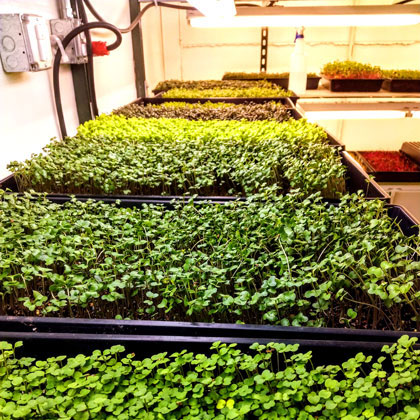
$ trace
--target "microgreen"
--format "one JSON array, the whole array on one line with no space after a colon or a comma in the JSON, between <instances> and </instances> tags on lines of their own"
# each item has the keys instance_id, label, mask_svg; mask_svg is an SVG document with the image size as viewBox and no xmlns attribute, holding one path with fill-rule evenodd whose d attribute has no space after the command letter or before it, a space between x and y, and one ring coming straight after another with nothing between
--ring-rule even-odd
<instances>
[{"instance_id":1,"label":"microgreen","mask_svg":"<svg viewBox=\"0 0 420 420\"><path fill-rule=\"evenodd\" d=\"M267 84L270 86L264 87L234 88L191 89L179 88L172 88L161 95L166 98L222 98L226 97L249 98L270 97L268 98L288 97L292 95L292 93L281 88L275 85Z\"/></svg>"},{"instance_id":2,"label":"microgreen","mask_svg":"<svg viewBox=\"0 0 420 420\"><path fill-rule=\"evenodd\" d=\"M382 172L416 172L420 171L420 167L415 161L411 160L408 156L403 153L399 151L363 151L358 153L363 156L372 167L375 171Z\"/></svg>"},{"instance_id":3,"label":"microgreen","mask_svg":"<svg viewBox=\"0 0 420 420\"><path fill-rule=\"evenodd\" d=\"M420 79L420 71L418 70L384 70L383 73L384 77L390 79L402 79L409 80Z\"/></svg>"},{"instance_id":4,"label":"microgreen","mask_svg":"<svg viewBox=\"0 0 420 420\"><path fill-rule=\"evenodd\" d=\"M394 345L383 347L380 357L367 356L360 352L340 365L314 366L311 353L300 353L297 346L283 343L253 344L249 351L242 352L233 344L214 343L207 355L184 351L169 355L165 352L139 360L134 353L127 354L123 346L118 345L103 351L96 350L90 355L80 354L74 357L58 356L42 360L26 357L19 358L15 353L21 342L14 344L0 341L0 417L5 420L23 419L112 420L144 419L149 420L196 420L258 419L343 420L369 419L398 420L417 420L420 416L420 351L412 348L417 339L403 336Z\"/></svg>"},{"instance_id":5,"label":"microgreen","mask_svg":"<svg viewBox=\"0 0 420 420\"><path fill-rule=\"evenodd\" d=\"M242 89L256 87L263 87L267 88L272 86L271 84L265 81L249 81L227 80L203 80L189 81L171 80L159 82L153 91L155 94L177 88L188 89L197 89L201 90L206 89L212 89L216 88L221 89Z\"/></svg>"},{"instance_id":6,"label":"microgreen","mask_svg":"<svg viewBox=\"0 0 420 420\"><path fill-rule=\"evenodd\" d=\"M330 63L325 64L320 73L325 77L332 79L380 79L382 76L382 72L379 66L373 66L369 64L364 64L353 61L335 61Z\"/></svg>"},{"instance_id":7,"label":"microgreen","mask_svg":"<svg viewBox=\"0 0 420 420\"><path fill-rule=\"evenodd\" d=\"M228 72L223 75L223 80L256 80L279 79L289 79L289 72L277 73L271 73L257 72L253 73L237 72ZM308 73L307 76L309 78L314 78L319 76L315 73Z\"/></svg>"},{"instance_id":8,"label":"microgreen","mask_svg":"<svg viewBox=\"0 0 420 420\"><path fill-rule=\"evenodd\" d=\"M171 210L159 206L145 205L141 208L122 208L97 202L81 202L74 200L59 206L42 197L2 194L0 202L0 293L2 301L0 312L4 315L36 315L104 318L115 317L142 319L217 322L236 322L338 327L343 326L412 330L419 327L420 271L420 237L404 237L387 213L382 201L368 201L359 196L345 196L337 207L325 203L318 194L309 198L293 193L268 200L254 197L246 202L233 202L223 205L179 203Z\"/></svg>"},{"instance_id":9,"label":"microgreen","mask_svg":"<svg viewBox=\"0 0 420 420\"><path fill-rule=\"evenodd\" d=\"M304 120L290 120L280 123L276 121L190 121L183 119L128 118L117 115L102 115L95 120L87 122L79 127L77 136L63 141L53 140L44 150L45 154L34 155L31 159L21 163L13 162L8 167L13 171L21 191L32 189L42 192L71 193L179 195L186 194L217 195L247 195L263 191L275 184L280 192L286 192L293 188L299 188L306 193L324 191L324 196L335 197L344 190L344 180L345 168L342 164L337 149L327 144L327 135L323 129Z\"/></svg>"},{"instance_id":10,"label":"microgreen","mask_svg":"<svg viewBox=\"0 0 420 420\"><path fill-rule=\"evenodd\" d=\"M290 116L286 107L279 103L271 102L260 104L251 102L244 104L216 103L209 102L193 104L182 102L168 102L157 105L153 104L142 105L132 104L117 109L113 113L117 115L123 115L129 118L135 117L144 118L182 118L190 120L246 120L250 121L267 120L286 121Z\"/></svg>"}]
</instances>

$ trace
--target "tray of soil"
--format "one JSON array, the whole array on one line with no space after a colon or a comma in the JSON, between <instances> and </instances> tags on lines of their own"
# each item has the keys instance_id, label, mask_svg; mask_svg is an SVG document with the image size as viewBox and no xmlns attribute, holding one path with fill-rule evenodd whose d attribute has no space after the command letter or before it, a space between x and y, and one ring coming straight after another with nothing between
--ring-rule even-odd
<instances>
[{"instance_id":1,"label":"tray of soil","mask_svg":"<svg viewBox=\"0 0 420 420\"><path fill-rule=\"evenodd\" d=\"M379 182L420 182L420 165L407 155L401 151L362 151L360 152L355 152L355 157L362 165L366 170L368 174L374 176L375 180Z\"/></svg>"},{"instance_id":2,"label":"tray of soil","mask_svg":"<svg viewBox=\"0 0 420 420\"><path fill-rule=\"evenodd\" d=\"M420 71L410 70L388 70L383 72L385 79L382 85L383 89L393 92L420 92Z\"/></svg>"},{"instance_id":3,"label":"tray of soil","mask_svg":"<svg viewBox=\"0 0 420 420\"><path fill-rule=\"evenodd\" d=\"M376 92L380 90L384 80L381 69L377 66L373 66L352 61L334 61L336 62L327 63L323 68L321 72L322 77L328 81L328 85L331 91L338 92Z\"/></svg>"},{"instance_id":4,"label":"tray of soil","mask_svg":"<svg viewBox=\"0 0 420 420\"><path fill-rule=\"evenodd\" d=\"M223 80L233 80L254 81L265 80L269 82L277 85L285 89L288 89L289 79L289 72L281 73L250 73L232 72L228 72L223 76ZM307 78L307 84L306 89L311 90L318 89L318 85L321 77L314 73L308 73Z\"/></svg>"}]
</instances>

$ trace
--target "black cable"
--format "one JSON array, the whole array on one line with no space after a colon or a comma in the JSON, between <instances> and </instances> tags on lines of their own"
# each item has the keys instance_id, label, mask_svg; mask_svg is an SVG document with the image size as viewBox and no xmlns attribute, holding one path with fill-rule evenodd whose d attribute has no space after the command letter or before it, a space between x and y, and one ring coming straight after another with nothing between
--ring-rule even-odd
<instances>
[{"instance_id":1,"label":"black cable","mask_svg":"<svg viewBox=\"0 0 420 420\"><path fill-rule=\"evenodd\" d=\"M122 28L124 29L119 28L120 32L124 34L132 31L137 25L140 21L145 12L155 5L155 1L146 5L144 9L142 9L136 17L127 28ZM103 22L107 22L97 11L92 4L90 0L82 0L86 6L92 14L98 21ZM167 3L156 1L157 6L181 10L190 10L192 11L197 9L188 6L174 5ZM236 7L260 7L259 5L251 3L245 3L241 4L237 4Z\"/></svg>"},{"instance_id":2,"label":"black cable","mask_svg":"<svg viewBox=\"0 0 420 420\"><path fill-rule=\"evenodd\" d=\"M136 17L130 24L127 28L119 29L120 32L125 34L131 32L137 25L140 21L145 12L155 5L153 4L155 3L151 3L146 5L144 9L142 9ZM99 22L107 22L102 17L95 9L89 0L83 0L85 4L89 10Z\"/></svg>"},{"instance_id":3,"label":"black cable","mask_svg":"<svg viewBox=\"0 0 420 420\"><path fill-rule=\"evenodd\" d=\"M94 17L99 21L102 22L106 21L98 14L98 13L89 0L84 0L84 2L86 6Z\"/></svg>"},{"instance_id":4,"label":"black cable","mask_svg":"<svg viewBox=\"0 0 420 420\"><path fill-rule=\"evenodd\" d=\"M92 47L92 40L89 29L85 31L87 51L87 59L88 57L87 67L88 87L89 91L91 112L91 117L93 118L99 115L96 93L94 75L94 67ZM78 7L80 16L83 24L87 24L88 20L86 12L84 5L83 0L77 0Z\"/></svg>"},{"instance_id":5,"label":"black cable","mask_svg":"<svg viewBox=\"0 0 420 420\"><path fill-rule=\"evenodd\" d=\"M122 43L122 36L119 30L115 26L105 22L90 22L92 23L83 24L69 32L62 41L63 49L65 49L74 38L81 33L87 30L98 28L107 29L113 32L116 36L116 41L106 48L110 51L116 49ZM53 68L53 85L56 108L60 129L61 134L63 138L67 136L67 132L64 117L61 99L59 76L60 64L62 56L60 48L58 49L54 59Z\"/></svg>"},{"instance_id":6,"label":"black cable","mask_svg":"<svg viewBox=\"0 0 420 420\"><path fill-rule=\"evenodd\" d=\"M158 0L157 4L162 7L173 8L173 9L186 10L196 10L195 8L187 6L176 5L172 5L168 3L160 3Z\"/></svg>"}]
</instances>

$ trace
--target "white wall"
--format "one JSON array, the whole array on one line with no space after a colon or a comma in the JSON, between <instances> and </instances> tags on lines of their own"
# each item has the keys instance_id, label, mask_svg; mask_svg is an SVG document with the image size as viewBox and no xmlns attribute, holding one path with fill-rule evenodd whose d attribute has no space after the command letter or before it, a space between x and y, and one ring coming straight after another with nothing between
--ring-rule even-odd
<instances>
[{"instance_id":1,"label":"white wall","mask_svg":"<svg viewBox=\"0 0 420 420\"><path fill-rule=\"evenodd\" d=\"M402 119L393 119L387 120L383 119L361 120L328 120L318 121L318 123L329 131L333 135L337 138L342 140L346 146L347 150L354 151L383 150L399 150L403 142L410 141L420 141L420 119L416 118L406 118Z\"/></svg>"},{"instance_id":2,"label":"white wall","mask_svg":"<svg viewBox=\"0 0 420 420\"><path fill-rule=\"evenodd\" d=\"M160 36L161 26L158 20L147 12L144 19L144 37L147 44L153 47L155 58L160 60L165 69L165 78L190 79L199 79L220 78L225 71L259 71L260 39L261 29L255 28L210 29L193 28L188 25L185 11L162 9L163 43ZM331 60L351 58L360 61L379 65L385 68L409 68L420 69L420 25L380 28L306 28L305 35L308 60L308 71L319 72L322 65ZM279 72L288 71L290 56L292 51L295 31L293 28L269 28L268 72ZM328 4L392 4L394 0L361 0L335 1L331 0L322 2ZM157 79L156 75L149 71L148 78L152 83ZM158 51L163 55L158 59ZM301 3L310 4L306 1Z\"/></svg>"},{"instance_id":3,"label":"white wall","mask_svg":"<svg viewBox=\"0 0 420 420\"><path fill-rule=\"evenodd\" d=\"M59 136L59 132L54 108L52 88L52 70L33 73L5 73L0 65L0 179L7 175L6 165L11 161L29 158L32 153L39 153L44 145L48 143L50 138ZM96 82L99 110L104 113L136 99L135 80L133 66L131 38L129 34L124 36L122 45L109 56L95 58L95 68ZM0 0L0 13L31 13L43 15L48 19L60 17L56 6L56 0ZM73 134L78 124L77 114L70 68L64 64L61 68L60 79L63 105L67 127L69 134ZM126 1L100 0L100 11L115 24L123 26L129 22L129 13ZM105 32L93 34L93 39L99 40L106 39L113 43L112 36Z\"/></svg>"}]
</instances>

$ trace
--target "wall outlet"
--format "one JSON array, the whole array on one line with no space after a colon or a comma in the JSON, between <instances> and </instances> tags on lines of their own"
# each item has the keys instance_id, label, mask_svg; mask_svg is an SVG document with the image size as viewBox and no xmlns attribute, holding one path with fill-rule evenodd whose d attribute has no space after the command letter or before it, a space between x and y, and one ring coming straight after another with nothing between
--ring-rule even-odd
<instances>
[{"instance_id":1,"label":"wall outlet","mask_svg":"<svg viewBox=\"0 0 420 420\"><path fill-rule=\"evenodd\" d=\"M52 59L52 55L49 31L46 20L41 16L29 14L0 14L0 54L3 67L6 72L42 71L51 67Z\"/></svg>"}]
</instances>

